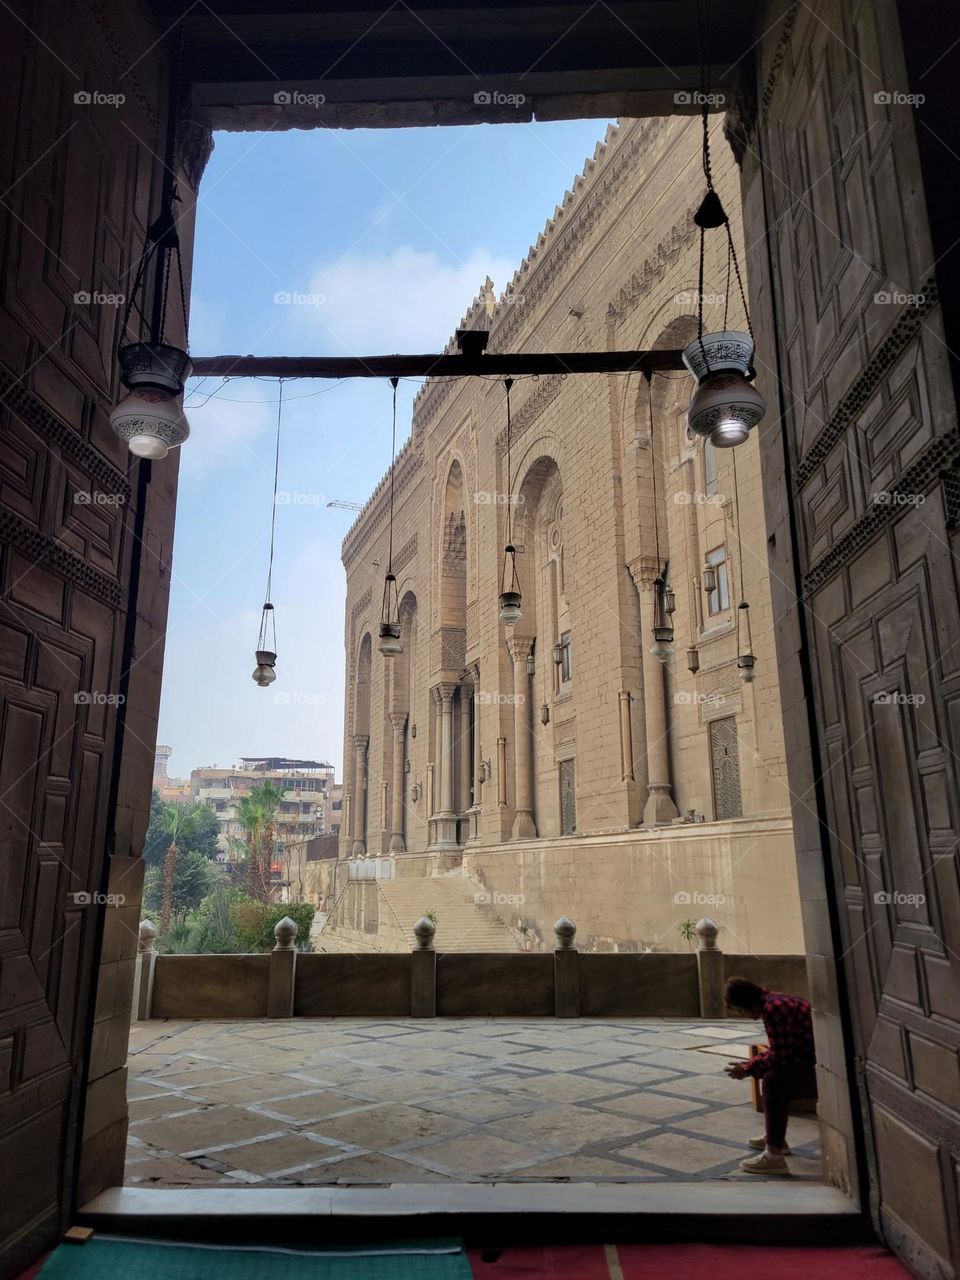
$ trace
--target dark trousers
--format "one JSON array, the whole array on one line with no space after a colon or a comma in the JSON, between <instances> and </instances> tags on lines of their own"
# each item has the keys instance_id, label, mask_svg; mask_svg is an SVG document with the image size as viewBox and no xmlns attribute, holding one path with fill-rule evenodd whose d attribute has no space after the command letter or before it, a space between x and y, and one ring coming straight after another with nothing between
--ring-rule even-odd
<instances>
[{"instance_id":1,"label":"dark trousers","mask_svg":"<svg viewBox=\"0 0 960 1280\"><path fill-rule=\"evenodd\" d=\"M761 1081L761 1093L764 1109L766 1142L769 1147L782 1149L785 1145L790 1102L795 1098L817 1098L816 1074L813 1066L772 1068L763 1075Z\"/></svg>"}]
</instances>

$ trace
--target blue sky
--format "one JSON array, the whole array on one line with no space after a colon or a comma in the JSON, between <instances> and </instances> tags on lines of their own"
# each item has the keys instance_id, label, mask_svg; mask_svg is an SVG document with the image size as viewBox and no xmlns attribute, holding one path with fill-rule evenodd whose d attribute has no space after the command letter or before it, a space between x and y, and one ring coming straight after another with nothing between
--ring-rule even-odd
<instances>
[{"instance_id":1,"label":"blue sky","mask_svg":"<svg viewBox=\"0 0 960 1280\"><path fill-rule=\"evenodd\" d=\"M499 294L605 131L606 120L454 128L219 134L201 188L193 277L190 344L193 354L357 354L441 350L488 273ZM390 392L386 382L285 382L273 592L278 642L277 682L262 691L251 680L267 568L278 389L275 381L194 379L185 402L192 434L183 448L159 738L174 749L169 771L181 777L200 765L230 765L242 755L267 754L327 759L342 770L344 576L339 547L354 513L326 508L330 498L364 501L390 463ZM398 446L409 435L411 404L419 383L407 380L399 391ZM274 301L277 295L300 295L300 302Z\"/></svg>"}]
</instances>

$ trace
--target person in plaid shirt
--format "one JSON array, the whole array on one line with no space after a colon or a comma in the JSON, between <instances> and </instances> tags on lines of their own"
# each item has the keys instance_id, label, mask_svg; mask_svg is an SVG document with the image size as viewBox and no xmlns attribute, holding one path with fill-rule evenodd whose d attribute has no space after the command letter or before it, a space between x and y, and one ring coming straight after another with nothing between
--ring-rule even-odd
<instances>
[{"instance_id":1,"label":"person in plaid shirt","mask_svg":"<svg viewBox=\"0 0 960 1280\"><path fill-rule=\"evenodd\" d=\"M797 1097L816 1097L815 1053L810 1002L801 997L770 990L744 978L732 977L725 985L725 1006L734 1015L762 1019L770 1047L748 1060L729 1063L725 1071L732 1079L759 1078L764 1109L765 1135L750 1140L750 1145L761 1150L759 1156L742 1160L741 1169L751 1173L788 1175L789 1171L785 1158L789 1152L786 1136L790 1102Z\"/></svg>"}]
</instances>

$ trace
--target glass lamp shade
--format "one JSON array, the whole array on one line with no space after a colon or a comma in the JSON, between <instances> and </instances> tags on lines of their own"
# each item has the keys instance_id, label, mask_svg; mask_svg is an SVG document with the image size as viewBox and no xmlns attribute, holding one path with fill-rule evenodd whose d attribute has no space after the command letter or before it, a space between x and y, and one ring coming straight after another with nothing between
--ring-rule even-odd
<instances>
[{"instance_id":1,"label":"glass lamp shade","mask_svg":"<svg viewBox=\"0 0 960 1280\"><path fill-rule=\"evenodd\" d=\"M740 678L743 683L753 683L756 678L755 659L754 655L747 653L738 655L737 664Z\"/></svg>"},{"instance_id":2,"label":"glass lamp shade","mask_svg":"<svg viewBox=\"0 0 960 1280\"><path fill-rule=\"evenodd\" d=\"M717 588L717 571L715 566L709 565L705 565L702 571L702 580L703 590L708 594L712 594Z\"/></svg>"},{"instance_id":3,"label":"glass lamp shade","mask_svg":"<svg viewBox=\"0 0 960 1280\"><path fill-rule=\"evenodd\" d=\"M526 672L529 677L535 675L536 665L534 656L531 654L526 657Z\"/></svg>"},{"instance_id":4,"label":"glass lamp shade","mask_svg":"<svg viewBox=\"0 0 960 1280\"><path fill-rule=\"evenodd\" d=\"M156 460L165 458L170 448L178 447L189 436L189 427L178 398L172 392L143 386L131 392L114 409L110 415L110 425L116 436L126 442L130 452L136 456Z\"/></svg>"},{"instance_id":5,"label":"glass lamp shade","mask_svg":"<svg viewBox=\"0 0 960 1280\"><path fill-rule=\"evenodd\" d=\"M514 591L505 591L500 594L500 621L507 625L514 625L522 619L521 608L521 593Z\"/></svg>"},{"instance_id":6,"label":"glass lamp shade","mask_svg":"<svg viewBox=\"0 0 960 1280\"><path fill-rule=\"evenodd\" d=\"M553 645L552 654L554 665L560 666L563 661L563 649L561 644L558 643Z\"/></svg>"},{"instance_id":7,"label":"glass lamp shade","mask_svg":"<svg viewBox=\"0 0 960 1280\"><path fill-rule=\"evenodd\" d=\"M378 646L378 651L384 656L396 656L402 653L403 649L401 638L401 627L399 622L384 622L380 624Z\"/></svg>"},{"instance_id":8,"label":"glass lamp shade","mask_svg":"<svg viewBox=\"0 0 960 1280\"><path fill-rule=\"evenodd\" d=\"M185 382L192 372L192 363L186 352L172 345L160 343L135 343L120 348L117 353L121 371L121 381L129 388L151 388L168 391L172 395L182 395Z\"/></svg>"},{"instance_id":9,"label":"glass lamp shade","mask_svg":"<svg viewBox=\"0 0 960 1280\"><path fill-rule=\"evenodd\" d=\"M749 333L737 331L723 331L706 334L690 343L682 354L683 362L699 383L712 374L725 371L736 371L744 375L749 375L754 353L754 343Z\"/></svg>"},{"instance_id":10,"label":"glass lamp shade","mask_svg":"<svg viewBox=\"0 0 960 1280\"><path fill-rule=\"evenodd\" d=\"M257 685L264 688L273 683L276 679L275 664L277 655L270 651L260 650L255 652L257 665L251 677Z\"/></svg>"},{"instance_id":11,"label":"glass lamp shade","mask_svg":"<svg viewBox=\"0 0 960 1280\"><path fill-rule=\"evenodd\" d=\"M700 663L698 649L694 646L687 648L687 663L688 669L692 674L696 674L700 668Z\"/></svg>"},{"instance_id":12,"label":"glass lamp shade","mask_svg":"<svg viewBox=\"0 0 960 1280\"><path fill-rule=\"evenodd\" d=\"M693 434L709 439L715 448L735 447L746 441L752 428L756 426L764 416L766 404L756 387L739 372L731 371L711 374L700 383L691 400L687 416L689 429Z\"/></svg>"},{"instance_id":13,"label":"glass lamp shade","mask_svg":"<svg viewBox=\"0 0 960 1280\"><path fill-rule=\"evenodd\" d=\"M666 664L672 656L672 647L670 642L655 637L655 641L649 651L652 657L663 664Z\"/></svg>"}]
</instances>

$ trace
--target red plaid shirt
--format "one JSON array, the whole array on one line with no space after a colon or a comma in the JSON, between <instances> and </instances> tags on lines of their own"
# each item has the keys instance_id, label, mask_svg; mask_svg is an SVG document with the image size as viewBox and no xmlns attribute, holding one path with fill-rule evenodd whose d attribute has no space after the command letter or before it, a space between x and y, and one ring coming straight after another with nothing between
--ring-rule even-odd
<instances>
[{"instance_id":1,"label":"red plaid shirt","mask_svg":"<svg viewBox=\"0 0 960 1280\"><path fill-rule=\"evenodd\" d=\"M749 1060L747 1075L759 1077L772 1068L812 1068L816 1063L810 1002L800 997L769 990L764 997L762 1019L770 1047Z\"/></svg>"}]
</instances>

